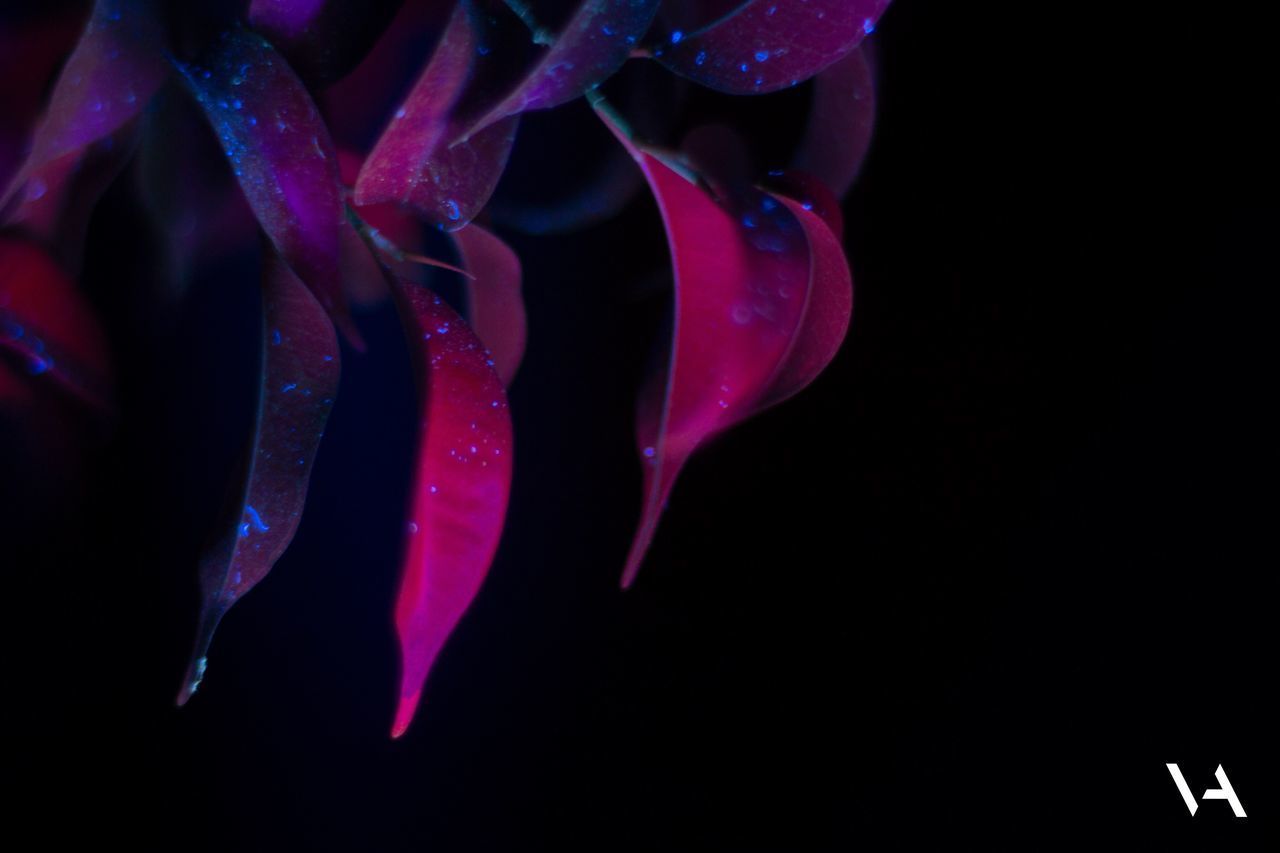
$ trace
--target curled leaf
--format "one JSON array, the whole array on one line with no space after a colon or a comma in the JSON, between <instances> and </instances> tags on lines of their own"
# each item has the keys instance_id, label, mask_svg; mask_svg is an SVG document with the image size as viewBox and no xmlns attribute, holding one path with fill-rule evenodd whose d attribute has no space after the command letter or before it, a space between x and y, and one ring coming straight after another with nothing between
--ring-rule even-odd
<instances>
[{"instance_id":1,"label":"curled leaf","mask_svg":"<svg viewBox=\"0 0 1280 853\"><path fill-rule=\"evenodd\" d=\"M339 385L340 365L338 346L332 323L309 291L275 253L268 251L264 266L263 292L264 310L261 381L257 417L243 489L233 519L218 542L200 561L200 581L203 600L193 655L177 701L181 706L197 690L204 673L208 650L218 624L231 605L265 577L292 540L304 506L311 468Z\"/></svg>"},{"instance_id":2,"label":"curled leaf","mask_svg":"<svg viewBox=\"0 0 1280 853\"><path fill-rule=\"evenodd\" d=\"M645 390L637 409L637 438L643 460L645 496L640 525L626 562L623 586L633 582L677 476L694 451L710 437L798 390L813 379L834 353L847 329L852 294L848 268L838 241L822 220L798 203L746 188L721 203L654 153L637 146L608 112L600 107L601 115L636 159L652 189L664 221L675 274L675 309L670 354L664 375Z\"/></svg>"},{"instance_id":3,"label":"curled leaf","mask_svg":"<svg viewBox=\"0 0 1280 853\"><path fill-rule=\"evenodd\" d=\"M515 116L504 118L460 142L455 142L474 121L463 111L470 101L469 95L485 75L491 54L487 41L491 33L487 17L463 1L456 8L431 58L404 103L395 113L363 165L354 190L354 201L360 205L394 202L411 207L418 214L444 230L456 230L474 218L492 194L511 150L518 120Z\"/></svg>"},{"instance_id":4,"label":"curled leaf","mask_svg":"<svg viewBox=\"0 0 1280 853\"><path fill-rule=\"evenodd\" d=\"M832 190L837 197L844 195L852 184L870 147L875 115L875 89L872 71L864 50L859 48L818 74L814 80L813 101L806 130L794 160L795 168L810 173Z\"/></svg>"},{"instance_id":5,"label":"curled leaf","mask_svg":"<svg viewBox=\"0 0 1280 853\"><path fill-rule=\"evenodd\" d=\"M426 677L446 641L479 590L495 554L505 517L512 475L512 427L502 382L486 349L462 319L429 290L396 279L397 295L419 381L419 436L402 579L394 615L402 652L400 696L391 735L398 737L408 728L416 710Z\"/></svg>"},{"instance_id":6,"label":"curled leaf","mask_svg":"<svg viewBox=\"0 0 1280 853\"><path fill-rule=\"evenodd\" d=\"M505 243L491 233L473 223L451 234L459 253L462 265L473 277L467 284L468 303L467 316L471 328L490 351L495 368L505 387L509 387L523 358L527 335L526 313L521 293L522 271L518 257Z\"/></svg>"},{"instance_id":7,"label":"curled leaf","mask_svg":"<svg viewBox=\"0 0 1280 853\"><path fill-rule=\"evenodd\" d=\"M242 28L224 32L200 63L178 64L188 87L207 116L247 200L263 229L286 262L310 289L350 339L359 345L359 334L351 323L341 281L341 229L345 227L336 150L307 90L286 63L263 37Z\"/></svg>"},{"instance_id":8,"label":"curled leaf","mask_svg":"<svg viewBox=\"0 0 1280 853\"><path fill-rule=\"evenodd\" d=\"M149 0L97 0L86 29L55 83L49 104L35 132L31 152L5 194L6 201L53 160L109 136L137 115L163 81L167 71L163 58L163 33Z\"/></svg>"},{"instance_id":9,"label":"curled leaf","mask_svg":"<svg viewBox=\"0 0 1280 853\"><path fill-rule=\"evenodd\" d=\"M0 235L0 356L6 353L22 365L27 375L47 380L79 400L102 412L109 412L112 407L111 370L107 343L90 307L63 270L43 249L28 241L9 235Z\"/></svg>"},{"instance_id":10,"label":"curled leaf","mask_svg":"<svg viewBox=\"0 0 1280 853\"><path fill-rule=\"evenodd\" d=\"M551 108L578 97L610 76L625 62L634 46L649 28L659 5L658 0L584 0L557 35L548 38L550 45L524 77L510 93L488 111L467 131L467 135L479 132L500 119L527 111Z\"/></svg>"},{"instance_id":11,"label":"curled leaf","mask_svg":"<svg viewBox=\"0 0 1280 853\"><path fill-rule=\"evenodd\" d=\"M693 32L671 31L665 42L653 48L653 56L666 67L703 85L732 94L757 94L786 88L811 77L852 51L875 26L890 0L748 0L730 12Z\"/></svg>"}]
</instances>

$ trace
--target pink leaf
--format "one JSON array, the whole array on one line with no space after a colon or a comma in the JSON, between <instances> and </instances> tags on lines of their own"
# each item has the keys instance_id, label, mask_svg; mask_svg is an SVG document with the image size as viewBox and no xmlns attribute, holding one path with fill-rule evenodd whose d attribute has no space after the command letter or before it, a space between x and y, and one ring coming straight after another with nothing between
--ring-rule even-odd
<instances>
[{"instance_id":1,"label":"pink leaf","mask_svg":"<svg viewBox=\"0 0 1280 853\"><path fill-rule=\"evenodd\" d=\"M836 196L843 196L852 184L870 147L875 113L875 90L872 70L863 49L857 49L816 76L810 116L801 144L794 161L795 167L813 175L832 190Z\"/></svg>"},{"instance_id":2,"label":"pink leaf","mask_svg":"<svg viewBox=\"0 0 1280 853\"><path fill-rule=\"evenodd\" d=\"M447 231L461 228L481 210L495 188L512 148L518 120L515 116L502 119L464 141L453 144L472 121L460 112L470 101L470 85L480 74L480 67L488 64L486 18L473 10L470 3L459 3L433 55L403 105L398 109L365 162L355 186L354 199L359 206L392 201L409 206L426 219Z\"/></svg>"},{"instance_id":3,"label":"pink leaf","mask_svg":"<svg viewBox=\"0 0 1280 853\"><path fill-rule=\"evenodd\" d=\"M0 237L0 354L9 352L23 363L28 375L46 379L74 397L101 411L110 411L112 406L111 369L107 344L90 307L64 272L45 251L30 242L6 235Z\"/></svg>"},{"instance_id":4,"label":"pink leaf","mask_svg":"<svg viewBox=\"0 0 1280 853\"><path fill-rule=\"evenodd\" d=\"M360 346L360 336L351 322L341 280L341 229L347 226L344 215L335 147L307 90L285 62L263 38L245 29L226 31L200 64L178 64L188 85L210 121L252 211L283 258L311 290L348 338Z\"/></svg>"},{"instance_id":5,"label":"pink leaf","mask_svg":"<svg viewBox=\"0 0 1280 853\"><path fill-rule=\"evenodd\" d=\"M401 694L391 735L398 738L407 728L415 713L426 677L449 636L479 590L493 559L504 523L512 475L512 427L503 386L483 345L456 313L427 289L397 280L397 294L418 376L420 403L419 440L409 518L404 570L395 615L402 653Z\"/></svg>"},{"instance_id":6,"label":"pink leaf","mask_svg":"<svg viewBox=\"0 0 1280 853\"><path fill-rule=\"evenodd\" d=\"M338 388L340 373L339 349L332 324L310 292L272 251L264 261L263 293L264 313L262 379L256 423L242 495L234 519L218 543L201 559L200 574L203 602L195 648L177 703L184 704L196 690L204 673L207 651L219 622L230 606L264 578L292 540L304 506L311 469Z\"/></svg>"},{"instance_id":7,"label":"pink leaf","mask_svg":"<svg viewBox=\"0 0 1280 853\"><path fill-rule=\"evenodd\" d=\"M472 223L452 234L464 268L474 277L467 285L469 304L467 313L469 322L478 337L491 351L496 370L505 387L509 387L523 358L527 335L527 321L521 291L522 272L518 257L506 244L489 232Z\"/></svg>"},{"instance_id":8,"label":"pink leaf","mask_svg":"<svg viewBox=\"0 0 1280 853\"><path fill-rule=\"evenodd\" d=\"M658 0L586 0L578 5L577 9L532 68L509 94L483 115L467 133L474 134L503 118L530 110L547 109L574 99L612 75L625 62L634 46L649 28L659 4Z\"/></svg>"},{"instance_id":9,"label":"pink leaf","mask_svg":"<svg viewBox=\"0 0 1280 853\"><path fill-rule=\"evenodd\" d=\"M853 50L864 37L871 32L890 0L748 0L730 13L691 33L672 32L665 43L653 49L653 56L668 68L701 84L732 94L753 94L779 90L809 78Z\"/></svg>"},{"instance_id":10,"label":"pink leaf","mask_svg":"<svg viewBox=\"0 0 1280 853\"><path fill-rule=\"evenodd\" d=\"M6 200L50 161L108 136L138 114L165 78L166 68L163 58L163 33L150 3L145 0L97 0L86 29L55 84L48 107L36 130L30 155L5 194Z\"/></svg>"},{"instance_id":11,"label":"pink leaf","mask_svg":"<svg viewBox=\"0 0 1280 853\"><path fill-rule=\"evenodd\" d=\"M852 295L847 265L837 240L821 220L798 203L754 191L739 192L731 202L732 212L663 160L633 143L607 112L598 106L602 117L637 160L647 179L663 216L675 272L676 305L670 355L664 382L651 385L643 394L637 411L637 437L644 463L645 498L640 525L626 563L622 585L633 582L678 473L694 451L710 437L806 385L829 360L845 335Z\"/></svg>"}]
</instances>

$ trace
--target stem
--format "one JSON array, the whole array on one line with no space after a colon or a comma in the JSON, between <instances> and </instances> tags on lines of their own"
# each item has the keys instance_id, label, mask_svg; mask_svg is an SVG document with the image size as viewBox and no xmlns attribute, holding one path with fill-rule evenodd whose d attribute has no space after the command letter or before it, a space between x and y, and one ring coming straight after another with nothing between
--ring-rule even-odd
<instances>
[{"instance_id":1,"label":"stem","mask_svg":"<svg viewBox=\"0 0 1280 853\"><path fill-rule=\"evenodd\" d=\"M512 11L525 25L530 31L533 42L540 45L549 46L554 43L554 34L538 24L528 3L523 0L503 0Z\"/></svg>"}]
</instances>

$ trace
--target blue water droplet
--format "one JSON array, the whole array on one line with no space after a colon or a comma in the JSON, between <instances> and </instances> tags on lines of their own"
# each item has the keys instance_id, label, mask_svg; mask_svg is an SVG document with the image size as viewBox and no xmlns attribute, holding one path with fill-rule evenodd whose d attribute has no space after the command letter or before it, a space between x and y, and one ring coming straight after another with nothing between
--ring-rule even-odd
<instances>
[{"instance_id":1,"label":"blue water droplet","mask_svg":"<svg viewBox=\"0 0 1280 853\"><path fill-rule=\"evenodd\" d=\"M766 61L769 57L769 51L765 50L758 50L754 55L757 62L762 62Z\"/></svg>"},{"instance_id":2,"label":"blue water droplet","mask_svg":"<svg viewBox=\"0 0 1280 853\"><path fill-rule=\"evenodd\" d=\"M682 31L676 30L671 33L670 40L672 44L678 44L682 40L684 35Z\"/></svg>"},{"instance_id":3,"label":"blue water droplet","mask_svg":"<svg viewBox=\"0 0 1280 853\"><path fill-rule=\"evenodd\" d=\"M866 18L863 23L863 32L868 35L874 32L875 28L875 22L870 18Z\"/></svg>"},{"instance_id":4,"label":"blue water droplet","mask_svg":"<svg viewBox=\"0 0 1280 853\"><path fill-rule=\"evenodd\" d=\"M703 65L707 58L707 55L705 51L700 51L695 58L695 64L699 66Z\"/></svg>"}]
</instances>

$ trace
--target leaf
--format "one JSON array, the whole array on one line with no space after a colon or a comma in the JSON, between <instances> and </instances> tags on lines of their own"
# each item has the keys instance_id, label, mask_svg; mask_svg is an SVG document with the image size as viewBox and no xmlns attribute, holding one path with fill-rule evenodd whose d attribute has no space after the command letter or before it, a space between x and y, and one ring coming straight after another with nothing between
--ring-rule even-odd
<instances>
[{"instance_id":1,"label":"leaf","mask_svg":"<svg viewBox=\"0 0 1280 853\"><path fill-rule=\"evenodd\" d=\"M324 86L343 77L361 60L394 17L399 3L394 0L252 0L248 13L251 26L270 39L301 77L315 86Z\"/></svg>"},{"instance_id":2,"label":"leaf","mask_svg":"<svg viewBox=\"0 0 1280 853\"><path fill-rule=\"evenodd\" d=\"M857 49L815 76L813 99L807 126L794 162L795 168L810 173L827 186L838 198L846 193L856 177L870 146L875 116L875 89L871 67L863 50Z\"/></svg>"},{"instance_id":3,"label":"leaf","mask_svg":"<svg viewBox=\"0 0 1280 853\"><path fill-rule=\"evenodd\" d=\"M164 37L151 3L144 0L97 0L86 29L55 83L49 105L35 132L31 152L4 195L5 205L40 169L53 160L109 136L140 113L168 73L163 58Z\"/></svg>"},{"instance_id":4,"label":"leaf","mask_svg":"<svg viewBox=\"0 0 1280 853\"><path fill-rule=\"evenodd\" d=\"M473 121L464 111L490 60L487 20L464 1L457 6L431 58L404 103L396 112L369 155L356 182L354 200L359 206L393 201L408 206L430 222L445 230L457 230L474 218L492 194L508 158L515 136L518 117L507 117L470 136L466 141L452 144Z\"/></svg>"},{"instance_id":5,"label":"leaf","mask_svg":"<svg viewBox=\"0 0 1280 853\"><path fill-rule=\"evenodd\" d=\"M527 111L552 108L578 97L616 72L628 58L633 47L650 27L660 0L586 0L579 4L575 12L533 67L510 93L483 115L466 134L474 134L503 118Z\"/></svg>"},{"instance_id":6,"label":"leaf","mask_svg":"<svg viewBox=\"0 0 1280 853\"><path fill-rule=\"evenodd\" d=\"M403 735L414 715L426 677L449 636L479 590L495 554L505 517L512 475L512 427L502 382L481 342L456 313L426 289L395 279L397 296L419 382L419 437L402 579L394 615L402 652L401 688L392 737Z\"/></svg>"},{"instance_id":7,"label":"leaf","mask_svg":"<svg viewBox=\"0 0 1280 853\"><path fill-rule=\"evenodd\" d=\"M289 66L262 37L241 28L224 32L200 63L178 64L187 85L207 116L246 198L262 228L286 262L310 289L349 339L360 347L360 335L351 322L341 280L341 230L348 226L344 216L336 150L308 92Z\"/></svg>"},{"instance_id":8,"label":"leaf","mask_svg":"<svg viewBox=\"0 0 1280 853\"><path fill-rule=\"evenodd\" d=\"M675 273L675 309L670 354L663 380L650 385L642 395L637 412L637 438L644 464L644 508L623 575L624 588L633 582L679 471L697 448L710 437L800 389L830 360L846 331L852 294L847 265L838 241L819 217L799 203L752 190L742 190L722 204L655 154L636 145L604 107L597 107L602 117L637 160L650 185L664 220Z\"/></svg>"},{"instance_id":9,"label":"leaf","mask_svg":"<svg viewBox=\"0 0 1280 853\"><path fill-rule=\"evenodd\" d=\"M748 0L728 14L691 33L672 31L665 42L653 49L653 57L668 68L703 85L732 94L757 94L786 88L811 77L853 50L873 29L890 0Z\"/></svg>"},{"instance_id":10,"label":"leaf","mask_svg":"<svg viewBox=\"0 0 1280 853\"><path fill-rule=\"evenodd\" d=\"M452 234L462 265L474 278L467 283L468 305L467 316L471 327L480 340L490 349L496 370L505 388L510 386L524 355L527 335L526 313L521 293L522 270L518 257L505 243L491 233L472 223Z\"/></svg>"},{"instance_id":11,"label":"leaf","mask_svg":"<svg viewBox=\"0 0 1280 853\"><path fill-rule=\"evenodd\" d=\"M62 269L43 249L28 241L9 235L0 235L0 354L9 353L21 362L28 376L44 379L100 412L112 412L111 367L107 343L91 308Z\"/></svg>"},{"instance_id":12,"label":"leaf","mask_svg":"<svg viewBox=\"0 0 1280 853\"><path fill-rule=\"evenodd\" d=\"M268 250L264 263L263 286L264 318L261 381L257 418L238 512L218 543L201 559L200 576L203 604L192 658L177 703L183 705L198 688L204 673L209 646L221 618L233 604L266 576L294 537L304 505L311 469L339 385L340 365L338 345L332 323L313 296L275 253Z\"/></svg>"}]
</instances>

